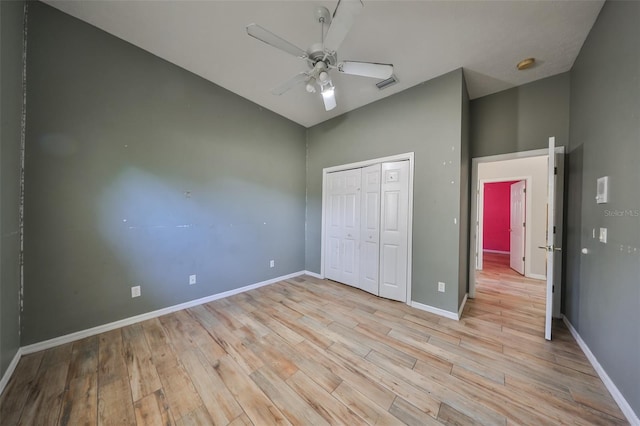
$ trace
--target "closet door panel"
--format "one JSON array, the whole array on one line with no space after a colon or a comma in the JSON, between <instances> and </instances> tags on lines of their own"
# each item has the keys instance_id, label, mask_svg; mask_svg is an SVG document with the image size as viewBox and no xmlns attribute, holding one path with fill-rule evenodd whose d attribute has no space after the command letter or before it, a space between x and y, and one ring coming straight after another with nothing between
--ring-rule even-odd
<instances>
[{"instance_id":1,"label":"closet door panel","mask_svg":"<svg viewBox=\"0 0 640 426\"><path fill-rule=\"evenodd\" d=\"M408 229L408 216L409 162L404 160L399 162L383 163L381 169L381 195L382 205L380 238L381 250L379 295L393 300L406 301L407 291L408 239L407 235Z\"/></svg>"},{"instance_id":2,"label":"closet door panel","mask_svg":"<svg viewBox=\"0 0 640 426\"><path fill-rule=\"evenodd\" d=\"M326 214L325 257L325 277L340 282L357 287L359 286L360 233L361 187L361 169L354 169L345 171L329 173L327 177Z\"/></svg>"},{"instance_id":3,"label":"closet door panel","mask_svg":"<svg viewBox=\"0 0 640 426\"><path fill-rule=\"evenodd\" d=\"M360 268L360 288L375 295L379 295L379 258L380 250L379 246L380 224L380 185L381 165L377 164L362 169L362 192L361 229Z\"/></svg>"}]
</instances>

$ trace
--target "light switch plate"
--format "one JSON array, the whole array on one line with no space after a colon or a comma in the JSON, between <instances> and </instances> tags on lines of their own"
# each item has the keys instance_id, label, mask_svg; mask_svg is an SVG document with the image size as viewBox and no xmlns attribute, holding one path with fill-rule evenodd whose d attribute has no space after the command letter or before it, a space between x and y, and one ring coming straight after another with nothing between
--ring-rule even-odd
<instances>
[{"instance_id":1,"label":"light switch plate","mask_svg":"<svg viewBox=\"0 0 640 426\"><path fill-rule=\"evenodd\" d=\"M597 204L608 203L608 181L609 177L605 176L597 179L597 189L596 200Z\"/></svg>"},{"instance_id":2,"label":"light switch plate","mask_svg":"<svg viewBox=\"0 0 640 426\"><path fill-rule=\"evenodd\" d=\"M603 243L607 243L607 228L600 228L599 235L599 241Z\"/></svg>"}]
</instances>

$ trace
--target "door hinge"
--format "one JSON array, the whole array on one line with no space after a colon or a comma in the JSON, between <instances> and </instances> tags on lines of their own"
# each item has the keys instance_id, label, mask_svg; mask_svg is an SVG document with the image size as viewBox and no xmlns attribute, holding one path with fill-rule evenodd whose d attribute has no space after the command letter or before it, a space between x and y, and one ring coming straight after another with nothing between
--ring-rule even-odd
<instances>
[{"instance_id":1,"label":"door hinge","mask_svg":"<svg viewBox=\"0 0 640 426\"><path fill-rule=\"evenodd\" d=\"M523 193L527 194L526 193L526 188L523 188Z\"/></svg>"},{"instance_id":2,"label":"door hinge","mask_svg":"<svg viewBox=\"0 0 640 426\"><path fill-rule=\"evenodd\" d=\"M556 234L556 226L553 226L553 233Z\"/></svg>"},{"instance_id":3,"label":"door hinge","mask_svg":"<svg viewBox=\"0 0 640 426\"><path fill-rule=\"evenodd\" d=\"M552 288L552 293L555 292L555 285L553 285Z\"/></svg>"},{"instance_id":4,"label":"door hinge","mask_svg":"<svg viewBox=\"0 0 640 426\"><path fill-rule=\"evenodd\" d=\"M522 259L523 263L525 261L525 257L523 255Z\"/></svg>"},{"instance_id":5,"label":"door hinge","mask_svg":"<svg viewBox=\"0 0 640 426\"><path fill-rule=\"evenodd\" d=\"M555 175L559 174L556 172L558 171L557 167L554 167L554 175Z\"/></svg>"},{"instance_id":6,"label":"door hinge","mask_svg":"<svg viewBox=\"0 0 640 426\"><path fill-rule=\"evenodd\" d=\"M522 226L525 227L526 227L526 223L524 221Z\"/></svg>"}]
</instances>

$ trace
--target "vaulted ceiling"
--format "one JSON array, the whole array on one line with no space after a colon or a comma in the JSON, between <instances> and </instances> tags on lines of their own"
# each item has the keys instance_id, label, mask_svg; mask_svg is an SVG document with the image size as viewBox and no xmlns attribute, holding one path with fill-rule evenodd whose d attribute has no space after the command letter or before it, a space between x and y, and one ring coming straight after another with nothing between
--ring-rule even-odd
<instances>
[{"instance_id":1,"label":"vaulted ceiling","mask_svg":"<svg viewBox=\"0 0 640 426\"><path fill-rule=\"evenodd\" d=\"M317 6L326 6L332 13L338 2L317 1L153 1L77 1L45 0L51 5L300 124L308 127L398 92L458 68L464 68L469 94L472 99L563 72L570 69L602 6L604 1L573 1L523 0L501 1L364 1L364 6L338 52L339 59L393 64L399 83L380 91L375 85L378 80L332 72L338 106L333 111L325 112L320 94L308 94L302 84L277 97L269 91L298 73L308 69L305 61L271 47L247 35L245 28L249 23L257 23L303 49L321 40L321 27L313 13ZM516 64L526 57L536 57L536 66L524 71L517 71Z\"/></svg>"}]
</instances>

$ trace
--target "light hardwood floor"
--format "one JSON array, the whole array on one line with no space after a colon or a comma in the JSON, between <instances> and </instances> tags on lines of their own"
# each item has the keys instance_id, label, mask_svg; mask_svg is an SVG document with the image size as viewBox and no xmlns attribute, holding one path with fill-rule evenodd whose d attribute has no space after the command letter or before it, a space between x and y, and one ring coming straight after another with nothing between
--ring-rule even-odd
<instances>
[{"instance_id":1,"label":"light hardwood floor","mask_svg":"<svg viewBox=\"0 0 640 426\"><path fill-rule=\"evenodd\" d=\"M537 284L503 277L488 265L484 281L478 285L477 298L468 302L462 320L458 322L410 308L405 304L377 298L348 286L303 276L23 357L0 401L0 425L99 424L127 425L212 424L252 425L285 424L319 425L324 424L459 424L505 425L510 424L626 424L624 417L570 334L561 323L555 325L553 343L542 338L541 299L526 289Z\"/></svg>"}]
</instances>

